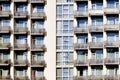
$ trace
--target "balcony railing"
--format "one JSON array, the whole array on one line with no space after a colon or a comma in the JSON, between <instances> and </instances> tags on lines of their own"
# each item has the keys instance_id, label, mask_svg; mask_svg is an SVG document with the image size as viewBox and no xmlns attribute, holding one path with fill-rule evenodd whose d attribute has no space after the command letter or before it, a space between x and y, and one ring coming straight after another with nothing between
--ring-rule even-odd
<instances>
[{"instance_id":1,"label":"balcony railing","mask_svg":"<svg viewBox=\"0 0 120 80\"><path fill-rule=\"evenodd\" d=\"M120 76L119 78L119 75L105 75L104 78L106 80L119 80ZM112 74L111 72L110 74Z\"/></svg>"},{"instance_id":2,"label":"balcony railing","mask_svg":"<svg viewBox=\"0 0 120 80\"><path fill-rule=\"evenodd\" d=\"M103 15L104 14L103 9L96 8L98 9L93 9L89 10L90 15L95 16Z\"/></svg>"},{"instance_id":3,"label":"balcony railing","mask_svg":"<svg viewBox=\"0 0 120 80\"><path fill-rule=\"evenodd\" d=\"M32 67L38 67L36 66L41 67L45 67L46 65L45 61L44 60L42 61L38 61L32 60L31 63Z\"/></svg>"},{"instance_id":4,"label":"balcony railing","mask_svg":"<svg viewBox=\"0 0 120 80\"><path fill-rule=\"evenodd\" d=\"M29 0L14 0L14 2L27 2Z\"/></svg>"},{"instance_id":5,"label":"balcony railing","mask_svg":"<svg viewBox=\"0 0 120 80\"><path fill-rule=\"evenodd\" d=\"M47 1L45 0L31 0L31 3L45 3Z\"/></svg>"},{"instance_id":6,"label":"balcony railing","mask_svg":"<svg viewBox=\"0 0 120 80\"><path fill-rule=\"evenodd\" d=\"M102 65L103 63L103 59L90 59L90 65Z\"/></svg>"},{"instance_id":7,"label":"balcony railing","mask_svg":"<svg viewBox=\"0 0 120 80\"><path fill-rule=\"evenodd\" d=\"M36 29L32 28L31 33L33 35L45 35L46 32L44 28L38 29Z\"/></svg>"},{"instance_id":8,"label":"balcony railing","mask_svg":"<svg viewBox=\"0 0 120 80\"><path fill-rule=\"evenodd\" d=\"M46 78L44 77L36 77L32 76L32 80L46 80Z\"/></svg>"},{"instance_id":9,"label":"balcony railing","mask_svg":"<svg viewBox=\"0 0 120 80\"><path fill-rule=\"evenodd\" d=\"M14 76L15 80L29 80L28 76Z\"/></svg>"},{"instance_id":10,"label":"balcony railing","mask_svg":"<svg viewBox=\"0 0 120 80\"><path fill-rule=\"evenodd\" d=\"M90 76L76 76L75 75L74 80L89 80L90 78Z\"/></svg>"},{"instance_id":11,"label":"balcony railing","mask_svg":"<svg viewBox=\"0 0 120 80\"><path fill-rule=\"evenodd\" d=\"M46 46L44 44L40 44L38 45L32 44L31 49L33 51L45 51L46 50Z\"/></svg>"},{"instance_id":12,"label":"balcony railing","mask_svg":"<svg viewBox=\"0 0 120 80\"><path fill-rule=\"evenodd\" d=\"M79 61L78 59L74 61L74 65L77 66L87 66L89 62L90 61L86 59L80 60Z\"/></svg>"},{"instance_id":13,"label":"balcony railing","mask_svg":"<svg viewBox=\"0 0 120 80\"><path fill-rule=\"evenodd\" d=\"M24 11L20 12L16 11L14 14L15 18L24 17L28 17L28 11Z\"/></svg>"},{"instance_id":14,"label":"balcony railing","mask_svg":"<svg viewBox=\"0 0 120 80\"><path fill-rule=\"evenodd\" d=\"M0 33L7 33L11 32L11 30L10 26L7 26L3 25L5 26L0 26Z\"/></svg>"},{"instance_id":15,"label":"balcony railing","mask_svg":"<svg viewBox=\"0 0 120 80\"><path fill-rule=\"evenodd\" d=\"M15 27L14 33L15 32L17 34L23 34L26 33L24 34L28 33L28 28L26 27Z\"/></svg>"},{"instance_id":16,"label":"balcony railing","mask_svg":"<svg viewBox=\"0 0 120 80\"><path fill-rule=\"evenodd\" d=\"M82 11L77 10L74 12L74 16L77 17L87 17L89 14L87 10L80 10Z\"/></svg>"},{"instance_id":17,"label":"balcony railing","mask_svg":"<svg viewBox=\"0 0 120 80\"><path fill-rule=\"evenodd\" d=\"M11 11L0 11L0 17L9 17L11 15ZM5 0L5 1L6 1L7 0Z\"/></svg>"},{"instance_id":18,"label":"balcony railing","mask_svg":"<svg viewBox=\"0 0 120 80\"><path fill-rule=\"evenodd\" d=\"M116 31L117 29L117 32L120 28L119 24L105 24L104 27L105 31Z\"/></svg>"},{"instance_id":19,"label":"balcony railing","mask_svg":"<svg viewBox=\"0 0 120 80\"><path fill-rule=\"evenodd\" d=\"M74 46L75 51L76 50L83 49L87 49L88 48L88 44L86 43L75 43Z\"/></svg>"},{"instance_id":20,"label":"balcony railing","mask_svg":"<svg viewBox=\"0 0 120 80\"><path fill-rule=\"evenodd\" d=\"M10 49L11 48L11 44L9 43L0 43L0 49Z\"/></svg>"},{"instance_id":21,"label":"balcony railing","mask_svg":"<svg viewBox=\"0 0 120 80\"><path fill-rule=\"evenodd\" d=\"M26 49L24 50L28 49L28 44L24 44L16 43L14 45L14 49L17 50L21 50Z\"/></svg>"},{"instance_id":22,"label":"balcony railing","mask_svg":"<svg viewBox=\"0 0 120 80\"><path fill-rule=\"evenodd\" d=\"M14 60L14 66L27 66L29 64L28 61L29 60Z\"/></svg>"},{"instance_id":23,"label":"balcony railing","mask_svg":"<svg viewBox=\"0 0 120 80\"><path fill-rule=\"evenodd\" d=\"M100 75L92 75L90 76L90 80L103 80L104 79L104 75L103 77L100 73Z\"/></svg>"},{"instance_id":24,"label":"balcony railing","mask_svg":"<svg viewBox=\"0 0 120 80\"><path fill-rule=\"evenodd\" d=\"M120 46L119 41L106 41L105 43L105 47L119 47Z\"/></svg>"},{"instance_id":25,"label":"balcony railing","mask_svg":"<svg viewBox=\"0 0 120 80\"><path fill-rule=\"evenodd\" d=\"M0 61L0 65L10 65L11 64L11 60L9 59L10 60L5 60L1 59Z\"/></svg>"},{"instance_id":26,"label":"balcony railing","mask_svg":"<svg viewBox=\"0 0 120 80\"><path fill-rule=\"evenodd\" d=\"M106 7L105 9L104 7L104 11L106 14L110 14L119 13L119 7Z\"/></svg>"},{"instance_id":27,"label":"balcony railing","mask_svg":"<svg viewBox=\"0 0 120 80\"><path fill-rule=\"evenodd\" d=\"M106 58L104 62L106 62L104 63L109 65L110 64L119 64L119 58Z\"/></svg>"},{"instance_id":28,"label":"balcony railing","mask_svg":"<svg viewBox=\"0 0 120 80\"><path fill-rule=\"evenodd\" d=\"M102 42L90 42L89 45L90 48L103 48L104 43Z\"/></svg>"},{"instance_id":29,"label":"balcony railing","mask_svg":"<svg viewBox=\"0 0 120 80\"><path fill-rule=\"evenodd\" d=\"M74 29L74 33L77 34L84 33L88 33L88 27L83 27L85 28L80 27L82 28L78 27L75 27Z\"/></svg>"},{"instance_id":30,"label":"balcony railing","mask_svg":"<svg viewBox=\"0 0 120 80\"><path fill-rule=\"evenodd\" d=\"M46 17L46 16L45 12L35 12L37 13L32 13L31 18L34 19L45 19Z\"/></svg>"},{"instance_id":31,"label":"balcony railing","mask_svg":"<svg viewBox=\"0 0 120 80\"><path fill-rule=\"evenodd\" d=\"M103 29L103 25L97 25L99 26L95 25L93 25L89 28L90 32L103 32L104 28Z\"/></svg>"},{"instance_id":32,"label":"balcony railing","mask_svg":"<svg viewBox=\"0 0 120 80\"><path fill-rule=\"evenodd\" d=\"M0 79L3 80L11 80L11 76L9 75L5 76L0 76Z\"/></svg>"}]
</instances>

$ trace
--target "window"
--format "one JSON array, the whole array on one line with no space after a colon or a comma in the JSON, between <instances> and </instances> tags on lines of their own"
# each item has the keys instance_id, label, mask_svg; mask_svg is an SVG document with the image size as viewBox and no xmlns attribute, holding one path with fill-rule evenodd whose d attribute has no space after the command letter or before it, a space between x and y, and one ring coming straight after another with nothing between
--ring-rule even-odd
<instances>
[{"instance_id":1,"label":"window","mask_svg":"<svg viewBox=\"0 0 120 80\"><path fill-rule=\"evenodd\" d=\"M73 53L71 52L60 52L58 53L57 54L57 65L71 65L73 60Z\"/></svg>"},{"instance_id":2,"label":"window","mask_svg":"<svg viewBox=\"0 0 120 80\"><path fill-rule=\"evenodd\" d=\"M107 49L107 58L110 59L118 59L119 55L119 50L117 49Z\"/></svg>"},{"instance_id":3,"label":"window","mask_svg":"<svg viewBox=\"0 0 120 80\"><path fill-rule=\"evenodd\" d=\"M78 19L77 22L78 27L83 28L87 28L88 22L88 20L86 19Z\"/></svg>"},{"instance_id":4,"label":"window","mask_svg":"<svg viewBox=\"0 0 120 80\"><path fill-rule=\"evenodd\" d=\"M1 51L0 54L0 59L3 60L9 60L10 58L10 56L9 52L7 52Z\"/></svg>"},{"instance_id":5,"label":"window","mask_svg":"<svg viewBox=\"0 0 120 80\"><path fill-rule=\"evenodd\" d=\"M0 43L5 43L6 44L10 43L10 36L8 35L1 35L0 39Z\"/></svg>"},{"instance_id":6,"label":"window","mask_svg":"<svg viewBox=\"0 0 120 80\"><path fill-rule=\"evenodd\" d=\"M107 19L108 24L114 25L119 24L119 17L117 16L111 17L113 16L108 16Z\"/></svg>"},{"instance_id":7,"label":"window","mask_svg":"<svg viewBox=\"0 0 120 80\"><path fill-rule=\"evenodd\" d=\"M88 56L88 52L86 51L77 51L77 59L83 61L87 61Z\"/></svg>"},{"instance_id":8,"label":"window","mask_svg":"<svg viewBox=\"0 0 120 80\"><path fill-rule=\"evenodd\" d=\"M86 44L88 41L88 36L86 35L80 35L82 36L77 36L78 40L78 43L82 44Z\"/></svg>"},{"instance_id":9,"label":"window","mask_svg":"<svg viewBox=\"0 0 120 80\"><path fill-rule=\"evenodd\" d=\"M72 80L73 76L73 69L71 68L58 68L57 71L57 80Z\"/></svg>"},{"instance_id":10,"label":"window","mask_svg":"<svg viewBox=\"0 0 120 80\"><path fill-rule=\"evenodd\" d=\"M102 60L103 58L103 50L94 50L90 51L92 52L92 59Z\"/></svg>"},{"instance_id":11,"label":"window","mask_svg":"<svg viewBox=\"0 0 120 80\"><path fill-rule=\"evenodd\" d=\"M25 36L17 36L17 44L27 44L27 37Z\"/></svg>"},{"instance_id":12,"label":"window","mask_svg":"<svg viewBox=\"0 0 120 80\"><path fill-rule=\"evenodd\" d=\"M35 39L35 45L39 45L43 44L43 41L44 37L35 37L34 41Z\"/></svg>"},{"instance_id":13,"label":"window","mask_svg":"<svg viewBox=\"0 0 120 80\"><path fill-rule=\"evenodd\" d=\"M66 36L60 37L61 36L57 37L57 49L64 50L69 50L73 49L73 37L71 36Z\"/></svg>"},{"instance_id":14,"label":"window","mask_svg":"<svg viewBox=\"0 0 120 80\"><path fill-rule=\"evenodd\" d=\"M92 42L102 42L103 40L103 34L92 34Z\"/></svg>"},{"instance_id":15,"label":"window","mask_svg":"<svg viewBox=\"0 0 120 80\"><path fill-rule=\"evenodd\" d=\"M35 29L39 29L43 28L44 24L44 22L42 21L36 21L32 23L32 28Z\"/></svg>"},{"instance_id":16,"label":"window","mask_svg":"<svg viewBox=\"0 0 120 80\"><path fill-rule=\"evenodd\" d=\"M118 66L110 67L109 65L107 68L107 75L114 76L118 75L119 73L119 71Z\"/></svg>"},{"instance_id":17,"label":"window","mask_svg":"<svg viewBox=\"0 0 120 80\"><path fill-rule=\"evenodd\" d=\"M95 10L99 10L103 9L103 2L92 2L92 9Z\"/></svg>"},{"instance_id":18,"label":"window","mask_svg":"<svg viewBox=\"0 0 120 80\"><path fill-rule=\"evenodd\" d=\"M42 12L43 12L44 8L44 6L36 5L35 5L33 9L33 13Z\"/></svg>"},{"instance_id":19,"label":"window","mask_svg":"<svg viewBox=\"0 0 120 80\"><path fill-rule=\"evenodd\" d=\"M108 42L117 41L119 40L119 35L116 31L116 33L108 32L107 35L107 40Z\"/></svg>"},{"instance_id":20,"label":"window","mask_svg":"<svg viewBox=\"0 0 120 80\"><path fill-rule=\"evenodd\" d=\"M87 12L88 10L88 4L86 3L78 3L77 5L77 9L78 11L82 11Z\"/></svg>"},{"instance_id":21,"label":"window","mask_svg":"<svg viewBox=\"0 0 120 80\"><path fill-rule=\"evenodd\" d=\"M102 17L100 18L92 18L92 26L97 26L95 27L99 26L98 27L103 25L103 18Z\"/></svg>"},{"instance_id":22,"label":"window","mask_svg":"<svg viewBox=\"0 0 120 80\"><path fill-rule=\"evenodd\" d=\"M17 12L22 12L27 11L27 5L23 4L21 5L17 5Z\"/></svg>"},{"instance_id":23,"label":"window","mask_svg":"<svg viewBox=\"0 0 120 80\"><path fill-rule=\"evenodd\" d=\"M98 66L92 68L92 75L96 75L97 76L102 75L103 68L101 67L103 66L96 67Z\"/></svg>"},{"instance_id":24,"label":"window","mask_svg":"<svg viewBox=\"0 0 120 80\"><path fill-rule=\"evenodd\" d=\"M6 27L10 26L10 20L8 19L3 19L0 21L1 27Z\"/></svg>"},{"instance_id":25,"label":"window","mask_svg":"<svg viewBox=\"0 0 120 80\"><path fill-rule=\"evenodd\" d=\"M110 8L119 8L119 0L107 0L107 7Z\"/></svg>"},{"instance_id":26,"label":"window","mask_svg":"<svg viewBox=\"0 0 120 80\"><path fill-rule=\"evenodd\" d=\"M64 5L57 5L57 18L73 18L73 5L72 4L68 5L66 4Z\"/></svg>"},{"instance_id":27,"label":"window","mask_svg":"<svg viewBox=\"0 0 120 80\"><path fill-rule=\"evenodd\" d=\"M35 52L32 56L32 59L36 61L40 61L44 60L44 53L39 52Z\"/></svg>"},{"instance_id":28,"label":"window","mask_svg":"<svg viewBox=\"0 0 120 80\"><path fill-rule=\"evenodd\" d=\"M27 70L16 70L16 75L20 77L22 77L27 75Z\"/></svg>"},{"instance_id":29,"label":"window","mask_svg":"<svg viewBox=\"0 0 120 80\"><path fill-rule=\"evenodd\" d=\"M27 27L27 21L25 20L18 20L17 25L17 27L25 27L23 28Z\"/></svg>"},{"instance_id":30,"label":"window","mask_svg":"<svg viewBox=\"0 0 120 80\"><path fill-rule=\"evenodd\" d=\"M21 53L18 53L17 56L17 60L26 60L27 58L27 53L25 52Z\"/></svg>"},{"instance_id":31,"label":"window","mask_svg":"<svg viewBox=\"0 0 120 80\"><path fill-rule=\"evenodd\" d=\"M69 20L65 20L61 21L57 21L57 34L66 34L73 33L73 20L67 21Z\"/></svg>"},{"instance_id":32,"label":"window","mask_svg":"<svg viewBox=\"0 0 120 80\"><path fill-rule=\"evenodd\" d=\"M2 11L10 11L10 4L8 4L4 3L3 5L2 3Z\"/></svg>"}]
</instances>

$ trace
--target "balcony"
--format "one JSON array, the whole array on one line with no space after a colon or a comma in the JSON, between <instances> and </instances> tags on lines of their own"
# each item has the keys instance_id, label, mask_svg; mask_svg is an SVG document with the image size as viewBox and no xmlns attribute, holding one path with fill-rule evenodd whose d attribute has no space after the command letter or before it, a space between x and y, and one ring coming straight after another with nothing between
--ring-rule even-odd
<instances>
[{"instance_id":1,"label":"balcony","mask_svg":"<svg viewBox=\"0 0 120 80\"><path fill-rule=\"evenodd\" d=\"M11 48L11 44L9 43L0 43L0 49L10 49Z\"/></svg>"},{"instance_id":2,"label":"balcony","mask_svg":"<svg viewBox=\"0 0 120 80\"><path fill-rule=\"evenodd\" d=\"M31 15L31 19L46 19L46 15L45 12L35 12L37 13L32 13Z\"/></svg>"},{"instance_id":3,"label":"balcony","mask_svg":"<svg viewBox=\"0 0 120 80\"><path fill-rule=\"evenodd\" d=\"M41 3L45 4L46 2L46 0L31 0L31 3Z\"/></svg>"},{"instance_id":4,"label":"balcony","mask_svg":"<svg viewBox=\"0 0 120 80\"><path fill-rule=\"evenodd\" d=\"M89 1L87 0L73 0L77 2L78 1Z\"/></svg>"},{"instance_id":5,"label":"balcony","mask_svg":"<svg viewBox=\"0 0 120 80\"><path fill-rule=\"evenodd\" d=\"M91 9L90 11L89 9L89 14L92 16L102 16L104 13L102 9Z\"/></svg>"},{"instance_id":6,"label":"balcony","mask_svg":"<svg viewBox=\"0 0 120 80\"><path fill-rule=\"evenodd\" d=\"M29 44L25 44L15 43L14 46L14 50L27 50L29 48L28 45Z\"/></svg>"},{"instance_id":7,"label":"balcony","mask_svg":"<svg viewBox=\"0 0 120 80\"><path fill-rule=\"evenodd\" d=\"M104 75L103 77L100 73L100 75L92 75L90 76L90 80L103 80L104 79Z\"/></svg>"},{"instance_id":8,"label":"balcony","mask_svg":"<svg viewBox=\"0 0 120 80\"><path fill-rule=\"evenodd\" d=\"M11 76L9 75L5 76L0 76L0 80L11 80Z\"/></svg>"},{"instance_id":9,"label":"balcony","mask_svg":"<svg viewBox=\"0 0 120 80\"><path fill-rule=\"evenodd\" d=\"M113 6L104 8L105 15L106 14L119 14L119 6L118 8L116 7L111 7Z\"/></svg>"},{"instance_id":10,"label":"balcony","mask_svg":"<svg viewBox=\"0 0 120 80\"><path fill-rule=\"evenodd\" d=\"M118 65L119 63L119 58L106 58L104 61L106 65Z\"/></svg>"},{"instance_id":11,"label":"balcony","mask_svg":"<svg viewBox=\"0 0 120 80\"><path fill-rule=\"evenodd\" d=\"M0 11L0 17L10 17L11 15L11 11ZM3 0L5 1L7 0Z\"/></svg>"},{"instance_id":12,"label":"balcony","mask_svg":"<svg viewBox=\"0 0 120 80\"><path fill-rule=\"evenodd\" d=\"M104 80L119 80L119 76L117 75L113 75L111 74L113 73L109 73L112 75L107 75L104 76Z\"/></svg>"},{"instance_id":13,"label":"balcony","mask_svg":"<svg viewBox=\"0 0 120 80\"><path fill-rule=\"evenodd\" d=\"M31 31L31 35L46 35L46 32L44 28L38 29L36 29L32 28Z\"/></svg>"},{"instance_id":14,"label":"balcony","mask_svg":"<svg viewBox=\"0 0 120 80\"><path fill-rule=\"evenodd\" d=\"M14 2L28 2L28 0L14 0Z\"/></svg>"},{"instance_id":15,"label":"balcony","mask_svg":"<svg viewBox=\"0 0 120 80\"><path fill-rule=\"evenodd\" d=\"M76 76L75 75L74 80L89 80L90 78L90 76Z\"/></svg>"},{"instance_id":16,"label":"balcony","mask_svg":"<svg viewBox=\"0 0 120 80\"><path fill-rule=\"evenodd\" d=\"M27 18L28 16L28 12L27 11L17 12L17 10L14 14L14 17L17 18Z\"/></svg>"},{"instance_id":17,"label":"balcony","mask_svg":"<svg viewBox=\"0 0 120 80\"><path fill-rule=\"evenodd\" d=\"M119 31L120 27L119 29L119 24L105 24L104 27L105 31Z\"/></svg>"},{"instance_id":18,"label":"balcony","mask_svg":"<svg viewBox=\"0 0 120 80\"><path fill-rule=\"evenodd\" d=\"M96 26L98 25L92 25L89 29L90 32L103 32L104 28L103 27L105 26L101 25Z\"/></svg>"},{"instance_id":19,"label":"balcony","mask_svg":"<svg viewBox=\"0 0 120 80\"><path fill-rule=\"evenodd\" d=\"M14 66L28 66L29 65L28 60L14 60Z\"/></svg>"},{"instance_id":20,"label":"balcony","mask_svg":"<svg viewBox=\"0 0 120 80\"><path fill-rule=\"evenodd\" d=\"M78 10L74 12L74 16L75 18L80 17L88 17L89 14L88 11L82 10L80 11Z\"/></svg>"},{"instance_id":21,"label":"balcony","mask_svg":"<svg viewBox=\"0 0 120 80\"><path fill-rule=\"evenodd\" d=\"M31 67L46 67L46 64L44 60L42 61L38 61L32 60L31 63Z\"/></svg>"},{"instance_id":22,"label":"balcony","mask_svg":"<svg viewBox=\"0 0 120 80\"><path fill-rule=\"evenodd\" d=\"M11 31L11 30L10 26L6 26L4 25L5 26L0 26L0 33L10 33Z\"/></svg>"},{"instance_id":23,"label":"balcony","mask_svg":"<svg viewBox=\"0 0 120 80\"><path fill-rule=\"evenodd\" d=\"M26 27L15 27L14 33L17 34L25 34L29 33L28 28Z\"/></svg>"},{"instance_id":24,"label":"balcony","mask_svg":"<svg viewBox=\"0 0 120 80\"><path fill-rule=\"evenodd\" d=\"M29 80L28 76L14 76L14 79L17 80Z\"/></svg>"},{"instance_id":25,"label":"balcony","mask_svg":"<svg viewBox=\"0 0 120 80\"><path fill-rule=\"evenodd\" d=\"M32 44L31 49L31 51L46 51L46 46L43 44L38 45Z\"/></svg>"},{"instance_id":26,"label":"balcony","mask_svg":"<svg viewBox=\"0 0 120 80\"><path fill-rule=\"evenodd\" d=\"M77 50L84 49L88 49L88 44L86 43L75 43L74 45L74 49Z\"/></svg>"},{"instance_id":27,"label":"balcony","mask_svg":"<svg viewBox=\"0 0 120 80\"><path fill-rule=\"evenodd\" d=\"M46 80L46 78L44 77L36 77L32 76L32 80Z\"/></svg>"},{"instance_id":28,"label":"balcony","mask_svg":"<svg viewBox=\"0 0 120 80\"><path fill-rule=\"evenodd\" d=\"M9 59L10 60L5 60L1 59L0 61L0 65L6 66L4 65L10 65L11 64L11 60Z\"/></svg>"},{"instance_id":29,"label":"balcony","mask_svg":"<svg viewBox=\"0 0 120 80\"><path fill-rule=\"evenodd\" d=\"M119 47L120 46L119 41L106 41L105 43L105 47Z\"/></svg>"},{"instance_id":30,"label":"balcony","mask_svg":"<svg viewBox=\"0 0 120 80\"><path fill-rule=\"evenodd\" d=\"M87 59L79 60L77 60L79 59L75 60L74 64L76 67L81 66L87 66L89 62Z\"/></svg>"},{"instance_id":31,"label":"balcony","mask_svg":"<svg viewBox=\"0 0 120 80\"><path fill-rule=\"evenodd\" d=\"M74 33L77 34L82 34L86 33L87 35L88 31L88 27L83 27L85 26L81 27L75 27L74 29Z\"/></svg>"},{"instance_id":32,"label":"balcony","mask_svg":"<svg viewBox=\"0 0 120 80\"><path fill-rule=\"evenodd\" d=\"M90 48L103 48L104 43L102 42L90 42L89 45Z\"/></svg>"},{"instance_id":33,"label":"balcony","mask_svg":"<svg viewBox=\"0 0 120 80\"><path fill-rule=\"evenodd\" d=\"M90 65L103 65L103 59L90 59Z\"/></svg>"}]
</instances>

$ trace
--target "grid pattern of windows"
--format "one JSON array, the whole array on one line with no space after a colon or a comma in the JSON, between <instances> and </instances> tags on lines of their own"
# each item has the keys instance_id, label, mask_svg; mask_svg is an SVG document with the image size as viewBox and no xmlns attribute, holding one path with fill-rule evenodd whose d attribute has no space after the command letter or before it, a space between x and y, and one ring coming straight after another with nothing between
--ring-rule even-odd
<instances>
[{"instance_id":1,"label":"grid pattern of windows","mask_svg":"<svg viewBox=\"0 0 120 80\"><path fill-rule=\"evenodd\" d=\"M73 78L71 77L73 74L73 69L71 68L57 68L57 80L73 80Z\"/></svg>"}]
</instances>

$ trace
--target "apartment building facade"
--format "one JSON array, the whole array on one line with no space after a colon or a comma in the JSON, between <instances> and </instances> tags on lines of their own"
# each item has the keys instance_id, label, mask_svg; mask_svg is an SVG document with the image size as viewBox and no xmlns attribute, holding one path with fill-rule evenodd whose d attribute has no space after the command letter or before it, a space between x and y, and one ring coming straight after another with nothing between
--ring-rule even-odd
<instances>
[{"instance_id":1,"label":"apartment building facade","mask_svg":"<svg viewBox=\"0 0 120 80\"><path fill-rule=\"evenodd\" d=\"M119 54L120 46L120 21L119 14L120 16L119 5L120 1L118 0L60 0L0 0L0 79L3 80L120 80L120 52Z\"/></svg>"}]
</instances>

